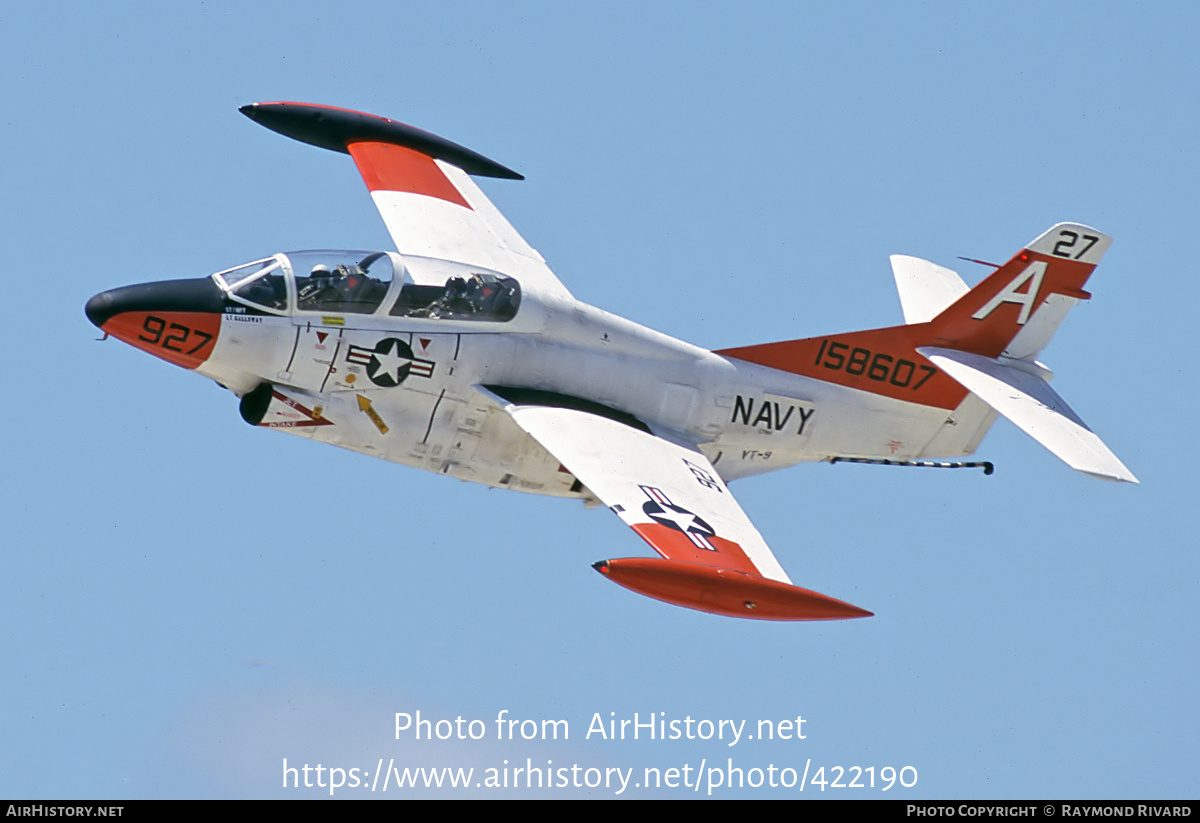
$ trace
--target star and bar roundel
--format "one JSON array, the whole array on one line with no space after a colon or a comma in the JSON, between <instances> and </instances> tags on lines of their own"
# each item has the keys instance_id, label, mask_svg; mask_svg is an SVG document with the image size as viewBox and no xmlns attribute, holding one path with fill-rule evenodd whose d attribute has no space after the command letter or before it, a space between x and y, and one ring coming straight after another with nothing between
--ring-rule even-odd
<instances>
[{"instance_id":1,"label":"star and bar roundel","mask_svg":"<svg viewBox=\"0 0 1200 823\"><path fill-rule=\"evenodd\" d=\"M760 576L761 572L747 556L741 545L733 540L720 536L709 522L694 512L676 503L659 487L639 484L639 488L648 499L642 505L642 511L653 523L632 523L631 527L664 557L674 560L681 560L724 568Z\"/></svg>"},{"instance_id":2,"label":"star and bar roundel","mask_svg":"<svg viewBox=\"0 0 1200 823\"><path fill-rule=\"evenodd\" d=\"M434 361L416 357L410 345L404 341L391 336L378 341L372 349L351 344L346 356L347 362L363 366L369 379L377 386L384 388L397 386L410 376L432 378L435 365Z\"/></svg>"},{"instance_id":3,"label":"star and bar roundel","mask_svg":"<svg viewBox=\"0 0 1200 823\"><path fill-rule=\"evenodd\" d=\"M716 532L708 523L693 512L673 503L660 488L641 485L641 489L649 499L643 506L643 512L656 523L683 533L696 548L711 551L718 551L709 539L716 536Z\"/></svg>"}]
</instances>

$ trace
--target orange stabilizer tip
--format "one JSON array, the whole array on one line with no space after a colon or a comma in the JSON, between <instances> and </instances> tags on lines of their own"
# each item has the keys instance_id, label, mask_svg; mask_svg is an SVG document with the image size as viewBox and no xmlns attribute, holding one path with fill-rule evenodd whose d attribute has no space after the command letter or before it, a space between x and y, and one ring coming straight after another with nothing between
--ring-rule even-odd
<instances>
[{"instance_id":1,"label":"orange stabilizer tip","mask_svg":"<svg viewBox=\"0 0 1200 823\"><path fill-rule=\"evenodd\" d=\"M721 615L766 620L806 621L843 619L874 616L870 612L831 597L789 584L732 570L660 558L622 558L597 562L592 566L607 578L630 590L667 603Z\"/></svg>"}]
</instances>

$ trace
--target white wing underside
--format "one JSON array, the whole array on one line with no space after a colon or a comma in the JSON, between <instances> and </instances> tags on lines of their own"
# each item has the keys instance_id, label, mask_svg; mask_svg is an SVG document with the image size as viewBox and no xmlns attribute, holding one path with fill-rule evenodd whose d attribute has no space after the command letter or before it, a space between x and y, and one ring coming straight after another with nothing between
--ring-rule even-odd
<instances>
[{"instance_id":1,"label":"white wing underside","mask_svg":"<svg viewBox=\"0 0 1200 823\"><path fill-rule=\"evenodd\" d=\"M679 542L692 553L687 559L716 566L729 566L727 541L737 545L760 576L786 583L791 581L708 460L693 447L676 444L616 421L570 408L506 405L506 410L517 424L543 446L588 488L592 493L668 559L681 559L671 546L651 538L644 527L653 527L647 508L677 520L682 536L695 515L706 528L697 528L691 536L693 543ZM706 550L704 542L717 546Z\"/></svg>"}]
</instances>

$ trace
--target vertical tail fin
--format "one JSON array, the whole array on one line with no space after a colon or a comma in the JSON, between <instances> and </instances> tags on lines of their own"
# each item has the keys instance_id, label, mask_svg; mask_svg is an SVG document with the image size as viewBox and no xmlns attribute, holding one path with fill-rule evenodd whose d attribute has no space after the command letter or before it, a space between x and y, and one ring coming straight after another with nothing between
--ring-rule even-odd
<instances>
[{"instance_id":1,"label":"vertical tail fin","mask_svg":"<svg viewBox=\"0 0 1200 823\"><path fill-rule=\"evenodd\" d=\"M1111 243L1111 238L1084 225L1065 223L1055 225L972 290L935 316L928 324L927 341L917 351L1076 470L1102 479L1136 483L1135 477L1046 382L1050 372L1033 360L1049 341L1070 309L1091 295L1082 288Z\"/></svg>"},{"instance_id":2,"label":"vertical tail fin","mask_svg":"<svg viewBox=\"0 0 1200 823\"><path fill-rule=\"evenodd\" d=\"M970 393L1007 418L1075 469L1096 477L1134 483L1137 479L1047 384L1049 371L1034 360L1056 331L1070 308L1091 296L1082 288L1111 243L1111 238L1087 226L1062 222L1047 231L969 291L954 272L915 258L891 258L908 325L722 350L719 354L883 396L935 408L957 410ZM954 440L954 448L973 449L984 428L968 444Z\"/></svg>"},{"instance_id":3,"label":"vertical tail fin","mask_svg":"<svg viewBox=\"0 0 1200 823\"><path fill-rule=\"evenodd\" d=\"M1071 223L1061 223L1048 230L974 288L955 301L930 321L925 345L965 351L989 357L1004 357L1017 360L1031 360L1048 342L1069 310L1078 302L1091 296L1082 288L1111 243L1111 238L1089 227Z\"/></svg>"}]
</instances>

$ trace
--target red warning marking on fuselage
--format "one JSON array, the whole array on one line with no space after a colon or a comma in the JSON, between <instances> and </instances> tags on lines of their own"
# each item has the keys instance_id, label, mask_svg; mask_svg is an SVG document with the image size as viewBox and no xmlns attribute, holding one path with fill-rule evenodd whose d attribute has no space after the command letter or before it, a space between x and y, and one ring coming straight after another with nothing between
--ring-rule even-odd
<instances>
[{"instance_id":1,"label":"red warning marking on fuselage","mask_svg":"<svg viewBox=\"0 0 1200 823\"><path fill-rule=\"evenodd\" d=\"M285 405L304 415L307 420L285 420L261 423L262 427L279 428L289 428L334 425L333 421L323 417L320 410L310 409L293 399L277 391L273 391L273 397Z\"/></svg>"}]
</instances>

